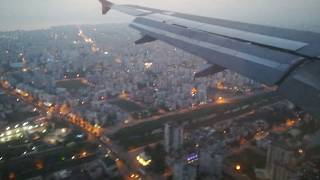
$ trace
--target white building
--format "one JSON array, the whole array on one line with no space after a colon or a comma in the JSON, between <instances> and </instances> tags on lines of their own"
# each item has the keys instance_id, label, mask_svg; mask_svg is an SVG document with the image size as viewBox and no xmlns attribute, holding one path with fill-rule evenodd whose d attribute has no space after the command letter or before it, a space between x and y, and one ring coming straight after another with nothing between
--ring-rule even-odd
<instances>
[{"instance_id":1,"label":"white building","mask_svg":"<svg viewBox=\"0 0 320 180\"><path fill-rule=\"evenodd\" d=\"M182 125L178 125L174 123L172 124L166 123L164 129L164 144L166 152L169 153L179 150L182 147L183 143L183 127Z\"/></svg>"}]
</instances>

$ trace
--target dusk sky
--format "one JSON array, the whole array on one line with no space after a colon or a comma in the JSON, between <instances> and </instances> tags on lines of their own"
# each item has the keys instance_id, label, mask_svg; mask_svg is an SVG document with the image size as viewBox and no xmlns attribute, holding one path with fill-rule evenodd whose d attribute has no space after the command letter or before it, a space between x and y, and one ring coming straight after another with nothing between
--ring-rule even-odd
<instances>
[{"instance_id":1,"label":"dusk sky","mask_svg":"<svg viewBox=\"0 0 320 180\"><path fill-rule=\"evenodd\" d=\"M123 4L132 4L187 13L246 22L259 24L277 26L312 31L320 32L320 5L319 0L227 0L160 0L115 0L114 3ZM75 24L93 24L122 22L129 22L130 17L121 13L112 10L107 16L102 16L100 10L100 5L98 0L30 0L26 1L20 0L1 0L0 9L0 31L23 29L27 30L32 29L47 28L51 26Z\"/></svg>"}]
</instances>

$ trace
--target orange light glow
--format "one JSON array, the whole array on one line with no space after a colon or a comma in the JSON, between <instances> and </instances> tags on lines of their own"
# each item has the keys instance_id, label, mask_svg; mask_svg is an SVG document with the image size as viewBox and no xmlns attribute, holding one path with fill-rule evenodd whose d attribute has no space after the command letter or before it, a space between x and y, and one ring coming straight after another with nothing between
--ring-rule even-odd
<instances>
[{"instance_id":1,"label":"orange light glow","mask_svg":"<svg viewBox=\"0 0 320 180\"><path fill-rule=\"evenodd\" d=\"M198 93L198 89L194 87L193 87L191 91L191 95L194 96Z\"/></svg>"},{"instance_id":2,"label":"orange light glow","mask_svg":"<svg viewBox=\"0 0 320 180\"><path fill-rule=\"evenodd\" d=\"M295 124L295 120L289 119L286 121L286 125L287 127L291 127Z\"/></svg>"},{"instance_id":3,"label":"orange light glow","mask_svg":"<svg viewBox=\"0 0 320 180\"><path fill-rule=\"evenodd\" d=\"M238 163L235 167L236 170L239 171L241 170L241 167Z\"/></svg>"}]
</instances>

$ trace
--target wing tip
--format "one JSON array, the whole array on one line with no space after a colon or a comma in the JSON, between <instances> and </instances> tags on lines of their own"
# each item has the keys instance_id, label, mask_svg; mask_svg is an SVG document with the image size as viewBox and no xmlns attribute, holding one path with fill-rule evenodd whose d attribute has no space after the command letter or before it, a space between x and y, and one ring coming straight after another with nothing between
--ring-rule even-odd
<instances>
[{"instance_id":1,"label":"wing tip","mask_svg":"<svg viewBox=\"0 0 320 180\"><path fill-rule=\"evenodd\" d=\"M111 8L113 4L109 1L105 0L99 0L100 4L101 2L102 8L102 15L108 14L107 13Z\"/></svg>"}]
</instances>

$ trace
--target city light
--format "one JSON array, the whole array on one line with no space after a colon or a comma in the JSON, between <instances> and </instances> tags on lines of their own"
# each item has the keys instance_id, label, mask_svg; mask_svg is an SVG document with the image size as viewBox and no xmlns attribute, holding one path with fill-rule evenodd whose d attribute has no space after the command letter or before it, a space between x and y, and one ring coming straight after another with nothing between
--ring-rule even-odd
<instances>
[{"instance_id":1,"label":"city light","mask_svg":"<svg viewBox=\"0 0 320 180\"><path fill-rule=\"evenodd\" d=\"M85 151L79 154L80 158L84 158L88 156L88 153Z\"/></svg>"},{"instance_id":2,"label":"city light","mask_svg":"<svg viewBox=\"0 0 320 180\"><path fill-rule=\"evenodd\" d=\"M48 107L51 107L53 104L54 103L48 102L44 102L43 104Z\"/></svg>"},{"instance_id":3,"label":"city light","mask_svg":"<svg viewBox=\"0 0 320 180\"><path fill-rule=\"evenodd\" d=\"M147 157L146 157L145 153L140 153L136 158L136 159L139 163L140 164L143 166L147 166L151 164L150 163L153 161Z\"/></svg>"},{"instance_id":4,"label":"city light","mask_svg":"<svg viewBox=\"0 0 320 180\"><path fill-rule=\"evenodd\" d=\"M132 173L130 176L130 178L135 179L141 179L139 174L135 173Z\"/></svg>"},{"instance_id":5,"label":"city light","mask_svg":"<svg viewBox=\"0 0 320 180\"><path fill-rule=\"evenodd\" d=\"M298 150L299 154L303 154L304 153L303 149L299 148L301 149Z\"/></svg>"},{"instance_id":6,"label":"city light","mask_svg":"<svg viewBox=\"0 0 320 180\"><path fill-rule=\"evenodd\" d=\"M295 120L291 119L287 119L286 124L287 127L291 127L295 124Z\"/></svg>"},{"instance_id":7,"label":"city light","mask_svg":"<svg viewBox=\"0 0 320 180\"><path fill-rule=\"evenodd\" d=\"M240 171L241 169L241 167L238 163L235 167L235 170Z\"/></svg>"},{"instance_id":8,"label":"city light","mask_svg":"<svg viewBox=\"0 0 320 180\"><path fill-rule=\"evenodd\" d=\"M36 169L43 169L44 166L42 161L36 161L35 164L34 164Z\"/></svg>"},{"instance_id":9,"label":"city light","mask_svg":"<svg viewBox=\"0 0 320 180\"><path fill-rule=\"evenodd\" d=\"M226 103L226 100L221 96L219 96L216 101L217 104L221 104Z\"/></svg>"},{"instance_id":10,"label":"city light","mask_svg":"<svg viewBox=\"0 0 320 180\"><path fill-rule=\"evenodd\" d=\"M144 63L145 70L146 69L150 69L153 64L152 62L148 62Z\"/></svg>"},{"instance_id":11,"label":"city light","mask_svg":"<svg viewBox=\"0 0 320 180\"><path fill-rule=\"evenodd\" d=\"M62 133L66 133L67 129L66 128L62 128L61 131Z\"/></svg>"},{"instance_id":12,"label":"city light","mask_svg":"<svg viewBox=\"0 0 320 180\"><path fill-rule=\"evenodd\" d=\"M198 154L197 153L193 153L191 154L187 157L187 161L189 165L190 164L198 160L199 158Z\"/></svg>"},{"instance_id":13,"label":"city light","mask_svg":"<svg viewBox=\"0 0 320 180\"><path fill-rule=\"evenodd\" d=\"M191 89L191 95L193 96L197 95L198 91L198 89L194 87Z\"/></svg>"}]
</instances>

